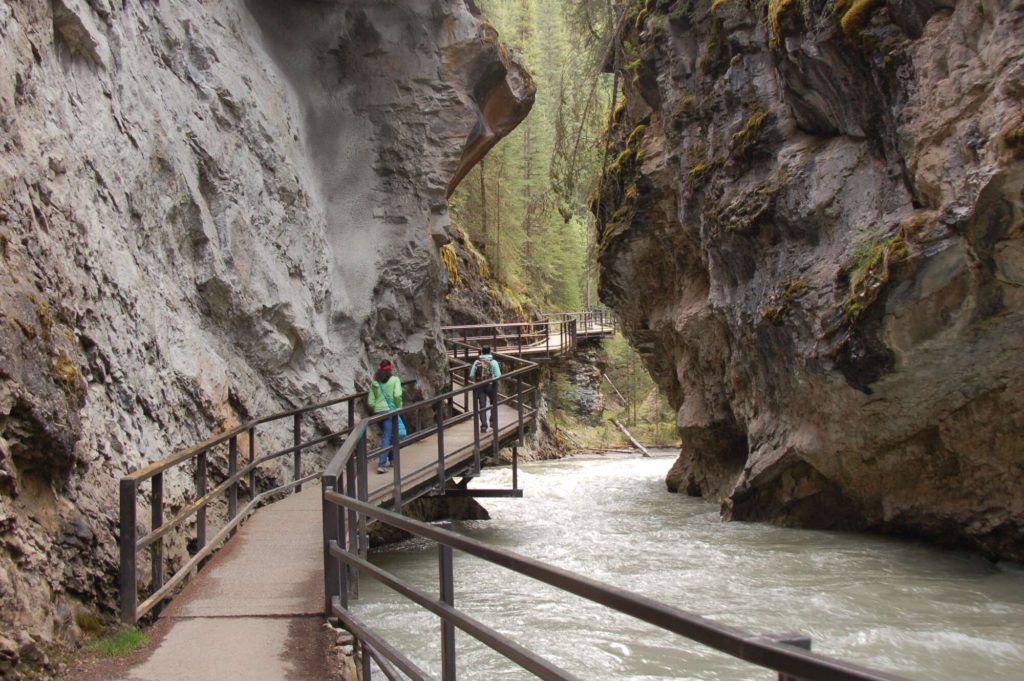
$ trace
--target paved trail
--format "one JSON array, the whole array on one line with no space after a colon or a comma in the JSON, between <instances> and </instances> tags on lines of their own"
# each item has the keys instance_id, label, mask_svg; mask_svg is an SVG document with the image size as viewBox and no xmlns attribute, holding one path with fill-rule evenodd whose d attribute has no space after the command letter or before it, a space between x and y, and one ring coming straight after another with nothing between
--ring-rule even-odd
<instances>
[{"instance_id":1,"label":"paved trail","mask_svg":"<svg viewBox=\"0 0 1024 681\"><path fill-rule=\"evenodd\" d=\"M113 678L122 681L222 681L231 677L252 681L298 681L327 679L326 648L323 639L323 568L320 485L314 482L303 492L258 510L229 542L166 609L157 628L166 630L147 657Z\"/></svg>"}]
</instances>

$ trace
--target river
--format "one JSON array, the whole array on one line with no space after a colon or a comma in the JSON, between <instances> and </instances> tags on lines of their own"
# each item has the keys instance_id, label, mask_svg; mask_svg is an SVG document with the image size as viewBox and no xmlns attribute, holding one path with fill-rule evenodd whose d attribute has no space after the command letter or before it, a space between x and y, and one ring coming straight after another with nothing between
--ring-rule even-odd
<instances>
[{"instance_id":1,"label":"river","mask_svg":"<svg viewBox=\"0 0 1024 681\"><path fill-rule=\"evenodd\" d=\"M720 522L717 505L666 492L663 479L675 456L640 458L608 455L523 465L519 473L524 499L485 499L492 520L454 523L453 530L648 596L753 633L797 632L812 637L815 650L921 680L1024 680L1024 568L990 562L965 552L937 549L914 542L868 535L779 528L764 524ZM463 554L455 553L455 604L583 679L705 679L769 681L774 674ZM367 577L354 611L432 674L439 670L439 629L436 617L411 605ZM428 542L411 540L370 554L375 563L431 593L437 593L437 550ZM458 631L457 636L459 678L491 681L534 678L510 662ZM509 486L511 469L487 469L473 486Z\"/></svg>"}]
</instances>

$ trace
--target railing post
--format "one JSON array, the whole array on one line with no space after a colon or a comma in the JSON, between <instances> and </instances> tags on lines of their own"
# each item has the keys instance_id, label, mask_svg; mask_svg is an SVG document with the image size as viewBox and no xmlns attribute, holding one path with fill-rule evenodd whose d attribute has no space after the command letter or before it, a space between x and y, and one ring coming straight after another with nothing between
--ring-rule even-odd
<instances>
[{"instance_id":1,"label":"railing post","mask_svg":"<svg viewBox=\"0 0 1024 681\"><path fill-rule=\"evenodd\" d=\"M440 600L450 606L454 607L454 590L453 555L451 547L439 543L439 594ZM442 681L456 681L456 658L454 625L442 618L441 627Z\"/></svg>"},{"instance_id":2,"label":"railing post","mask_svg":"<svg viewBox=\"0 0 1024 681\"><path fill-rule=\"evenodd\" d=\"M775 642L800 648L807 650L811 650L811 638L797 634L784 634L784 635L769 636ZM778 681L805 681L802 679L779 671L778 677Z\"/></svg>"},{"instance_id":3,"label":"railing post","mask_svg":"<svg viewBox=\"0 0 1024 681\"><path fill-rule=\"evenodd\" d=\"M120 573L119 577L120 593L120 614L122 623L134 625L136 621L137 597L137 578L136 574L137 564L136 546L137 542L136 511L137 485L135 481L130 479L120 479L120 535L119 539L120 555Z\"/></svg>"},{"instance_id":4,"label":"railing post","mask_svg":"<svg viewBox=\"0 0 1024 681\"><path fill-rule=\"evenodd\" d=\"M392 412L389 416L391 423L392 438L391 447L393 462L394 488L393 499L393 510L397 513L401 513L402 509L402 492L401 475L400 452L401 446L399 434L398 423L399 416L396 412Z\"/></svg>"},{"instance_id":5,"label":"railing post","mask_svg":"<svg viewBox=\"0 0 1024 681\"><path fill-rule=\"evenodd\" d=\"M549 318L548 320L544 322L545 330L545 356L550 357L550 342L551 328L550 330L551 322Z\"/></svg>"},{"instance_id":6,"label":"railing post","mask_svg":"<svg viewBox=\"0 0 1024 681\"><path fill-rule=\"evenodd\" d=\"M479 403L476 397L476 392L474 389L472 397L473 403L472 409L473 423L474 451L474 465L476 474L479 475L481 468L480 426Z\"/></svg>"},{"instance_id":7,"label":"railing post","mask_svg":"<svg viewBox=\"0 0 1024 681\"><path fill-rule=\"evenodd\" d=\"M517 326L517 355L521 356L522 354L523 343L522 340L522 326L521 324Z\"/></svg>"},{"instance_id":8,"label":"railing post","mask_svg":"<svg viewBox=\"0 0 1024 681\"><path fill-rule=\"evenodd\" d=\"M294 480L301 479L301 450L300 446L301 442L301 413L294 414L293 429L293 437L295 450L293 454ZM295 488L295 494L301 492L302 486L298 484Z\"/></svg>"},{"instance_id":9,"label":"railing post","mask_svg":"<svg viewBox=\"0 0 1024 681\"><path fill-rule=\"evenodd\" d=\"M237 436L232 436L229 441L229 450L228 473L229 478L233 478L237 474L238 450ZM227 520L233 520L237 513L238 489L237 480L229 486L228 509L228 515Z\"/></svg>"},{"instance_id":10,"label":"railing post","mask_svg":"<svg viewBox=\"0 0 1024 681\"><path fill-rule=\"evenodd\" d=\"M513 453L512 460L512 487L513 491L518 491L518 446L512 446Z\"/></svg>"},{"instance_id":11,"label":"railing post","mask_svg":"<svg viewBox=\"0 0 1024 681\"><path fill-rule=\"evenodd\" d=\"M248 434L249 463L250 465L249 479L250 501L254 500L257 495L256 482L256 472L255 465L256 451L256 436L255 425L249 429Z\"/></svg>"},{"instance_id":12,"label":"railing post","mask_svg":"<svg viewBox=\"0 0 1024 681\"><path fill-rule=\"evenodd\" d=\"M151 510L151 531L155 531L163 525L163 471L154 475L152 479ZM152 545L151 558L151 589L155 594L163 585L163 537L159 537ZM159 602L153 609L154 613L159 613L160 609Z\"/></svg>"},{"instance_id":13,"label":"railing post","mask_svg":"<svg viewBox=\"0 0 1024 681\"><path fill-rule=\"evenodd\" d=\"M498 379L494 379L490 384L491 396L491 426L493 434L493 456L496 461L499 455L500 437L499 438L500 428L498 420Z\"/></svg>"},{"instance_id":14,"label":"railing post","mask_svg":"<svg viewBox=\"0 0 1024 681\"><path fill-rule=\"evenodd\" d=\"M531 409L533 413L533 418L532 422L533 426L533 432L536 432L537 426L538 397L540 390L541 374L540 376L540 366L534 369L534 376L533 385L531 393Z\"/></svg>"},{"instance_id":15,"label":"railing post","mask_svg":"<svg viewBox=\"0 0 1024 681\"><path fill-rule=\"evenodd\" d=\"M361 674L360 678L365 680L372 678L371 657L368 645L363 643L361 647Z\"/></svg>"},{"instance_id":16,"label":"railing post","mask_svg":"<svg viewBox=\"0 0 1024 681\"><path fill-rule=\"evenodd\" d=\"M354 427L355 417L355 399L350 399L347 403L347 426L350 431Z\"/></svg>"},{"instance_id":17,"label":"railing post","mask_svg":"<svg viewBox=\"0 0 1024 681\"><path fill-rule=\"evenodd\" d=\"M522 388L522 374L516 374L516 398L518 425L518 442L520 445L524 444L524 414Z\"/></svg>"},{"instance_id":18,"label":"railing post","mask_svg":"<svg viewBox=\"0 0 1024 681\"><path fill-rule=\"evenodd\" d=\"M331 543L339 543L343 546L344 538L338 527L338 515L332 503L326 499L326 491L338 491L337 476L324 474L321 478L322 488L321 502L322 510L322 528L325 594L325 615L330 617L332 603L335 596L341 599L343 607L347 607L346 600L348 595L338 588L341 569L339 565L340 561L330 554Z\"/></svg>"},{"instance_id":19,"label":"railing post","mask_svg":"<svg viewBox=\"0 0 1024 681\"><path fill-rule=\"evenodd\" d=\"M207 487L208 464L206 451L202 451L197 455L196 462L195 484L196 488L196 500L200 499L206 495ZM201 550L206 546L207 524L207 517L206 504L205 504L197 510L196 521L196 539L197 551Z\"/></svg>"},{"instance_id":20,"label":"railing post","mask_svg":"<svg viewBox=\"0 0 1024 681\"><path fill-rule=\"evenodd\" d=\"M358 521L356 511L349 509L347 513L347 523L343 523L342 531L346 533L345 538L346 544L351 551L359 555ZM358 452L347 462L344 479L345 485L345 494L351 498L357 498ZM349 571L354 571L353 582L351 588L353 597L358 597L358 580L356 576L358 568L349 566L345 569L345 586L348 587L348 580Z\"/></svg>"},{"instance_id":21,"label":"railing post","mask_svg":"<svg viewBox=\"0 0 1024 681\"><path fill-rule=\"evenodd\" d=\"M445 487L445 452L444 429L443 406L439 401L435 405L436 441L437 439L437 463L438 485L439 491L443 491Z\"/></svg>"},{"instance_id":22,"label":"railing post","mask_svg":"<svg viewBox=\"0 0 1024 681\"><path fill-rule=\"evenodd\" d=\"M357 497L359 501L367 502L368 498L367 430L364 432L357 445L357 466L358 470ZM357 555L365 557L368 551L367 519L363 513L357 513L356 533L351 541L351 545L357 548ZM359 598L359 583L360 573L357 567L353 573L352 586L353 598Z\"/></svg>"}]
</instances>

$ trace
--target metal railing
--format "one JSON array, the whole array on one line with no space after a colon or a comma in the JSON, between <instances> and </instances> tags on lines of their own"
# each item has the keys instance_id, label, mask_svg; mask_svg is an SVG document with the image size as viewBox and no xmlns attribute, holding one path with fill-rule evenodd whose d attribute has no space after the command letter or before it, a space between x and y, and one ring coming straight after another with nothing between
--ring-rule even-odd
<instances>
[{"instance_id":1,"label":"metal railing","mask_svg":"<svg viewBox=\"0 0 1024 681\"><path fill-rule=\"evenodd\" d=\"M304 483L320 478L322 470L303 475L301 453L328 443L334 444L351 433L356 424L356 403L366 399L365 391L253 420L157 461L127 475L120 480L119 597L121 621L132 624L160 607L237 528L247 516L264 502L286 491L300 491ZM396 421L400 414L409 424L409 437L393 440L394 473L396 481L401 477L401 448L438 433L439 448L444 448L443 429L473 418L475 433L473 468L479 472L481 445L489 442L494 457L509 434L496 427L492 438L480 438L479 417L472 405L468 376L470 363L451 359L452 383L461 387L434 398L407 406L389 416ZM512 404L517 407L517 426L513 435L520 441L525 428L532 423L537 409L537 385L524 385L523 376L537 366L513 357L498 357L519 368L493 383L515 386L515 394L500 392L492 407L492 422L497 424L499 405ZM165 517L165 473L179 467L187 468L192 479L193 493L170 518ZM170 575L165 575L165 541L180 534L195 517L195 532L187 560ZM257 492L257 472L262 465L292 455L292 481ZM283 421L291 426L292 445L266 453L259 452L258 429ZM324 412L333 407L345 408L345 425L340 428L325 427L323 422L316 436L303 439L303 417ZM223 503L225 520L209 539L208 510L213 503ZM139 498L149 496L149 531L139 531ZM149 583L143 583L139 576L140 555L149 551ZM417 490L403 501L402 486L397 482L392 496L397 508L423 492ZM367 428L386 417L376 416L362 422L360 444L365 451ZM210 460L219 455L226 461L226 471L211 470ZM514 449L513 466L518 471L518 451ZM444 410L439 422L435 413L440 404ZM379 454L378 450L361 452L362 457ZM446 472L439 469L440 483L443 487ZM451 343L468 353L472 348ZM222 479L211 485L216 473ZM149 483L148 496L143 485ZM244 506L239 507L240 492Z\"/></svg>"},{"instance_id":2,"label":"metal railing","mask_svg":"<svg viewBox=\"0 0 1024 681\"><path fill-rule=\"evenodd\" d=\"M541 316L547 319L565 322L572 320L576 321L578 325L578 331L581 335L593 333L612 336L619 326L617 317L610 309L599 307L587 310L572 312L543 313Z\"/></svg>"},{"instance_id":3,"label":"metal railing","mask_svg":"<svg viewBox=\"0 0 1024 681\"><path fill-rule=\"evenodd\" d=\"M120 480L120 560L119 575L121 620L131 625L159 606L238 526L261 503L277 494L290 490L300 491L303 483L317 479L321 471L302 476L302 453L346 435L354 427L356 402L365 399L367 392L360 392L250 421L189 448L182 450L127 475ZM169 519L164 516L164 476L167 471L182 466L191 467L194 492L192 498ZM187 524L195 516L194 554L165 580L164 539ZM345 404L346 422L344 427L303 440L303 417ZM292 455L293 480L257 493L257 473L259 466ZM257 428L282 421L291 424L292 445L261 454L257 438ZM139 498L145 481L150 481L150 529L140 537L137 526ZM226 502L225 524L209 540L207 510L211 503L222 499ZM140 581L138 573L139 553L147 550L150 555L150 577L147 595L139 602ZM218 453L226 455L227 469L222 481L211 488L210 458ZM242 508L238 507L240 491L248 494L248 501ZM240 461L240 449L244 449L248 457Z\"/></svg>"},{"instance_id":4,"label":"metal railing","mask_svg":"<svg viewBox=\"0 0 1024 681\"><path fill-rule=\"evenodd\" d=\"M564 313L549 313L542 315L543 319L537 321L444 326L441 331L449 342L457 341L463 345L476 347L488 345L496 352L508 355L526 355L544 358L565 354L573 351L581 338L612 336L617 326L616 317L608 310L596 309L588 311Z\"/></svg>"},{"instance_id":5,"label":"metal railing","mask_svg":"<svg viewBox=\"0 0 1024 681\"><path fill-rule=\"evenodd\" d=\"M385 510L325 484L324 491L324 526L331 529L325 542L325 555L327 614L338 619L358 640L362 648L362 678L370 679L372 659L390 681L405 677L418 681L432 678L414 662L362 622L349 608L349 586L364 573L439 617L441 638L440 661L442 681L454 681L457 677L455 634L456 627L541 679L574 680L578 678L455 607L453 551L458 550L679 635L745 661L777 671L780 679L819 681L901 681L901 677L810 652L810 639L794 635L755 635L566 570ZM346 515L349 528L364 526L369 518L438 544L438 597L410 585L368 561L346 532Z\"/></svg>"},{"instance_id":6,"label":"metal railing","mask_svg":"<svg viewBox=\"0 0 1024 681\"><path fill-rule=\"evenodd\" d=\"M512 471L512 488L504 496L521 496L518 486L518 445L525 441L526 429L533 426L538 408L539 380L537 364L516 357L495 355L514 369L499 377L480 382L471 382L468 375L472 364L452 360L453 389L428 399L360 421L322 473L323 490L341 491L364 502L387 505L398 511L413 499L428 493L445 494L446 480L461 474L471 476L480 472L482 453L488 448L496 458L502 445L513 444ZM398 433L397 420L417 422L417 431L404 438L393 437L390 446L392 461L392 479L389 486L379 487L371 494L368 473L373 458L385 450L381 448L370 449L368 438L373 426L390 419L392 433ZM364 556L369 547L366 519L330 512L325 501L323 517L325 547L328 541L349 538L359 554ZM435 437L436 455L430 463L413 470L403 470L402 450L431 437ZM493 385L497 397L489 406L492 429L490 435L483 434L475 392ZM472 422L473 441L454 447L445 442L445 430L468 421ZM515 407L515 420L511 423L501 424L499 407L504 405ZM325 607L330 609L330 598L339 595L328 578ZM498 388L503 384L510 387L504 393ZM329 567L325 549L325 571ZM424 413L431 418L424 423Z\"/></svg>"}]
</instances>

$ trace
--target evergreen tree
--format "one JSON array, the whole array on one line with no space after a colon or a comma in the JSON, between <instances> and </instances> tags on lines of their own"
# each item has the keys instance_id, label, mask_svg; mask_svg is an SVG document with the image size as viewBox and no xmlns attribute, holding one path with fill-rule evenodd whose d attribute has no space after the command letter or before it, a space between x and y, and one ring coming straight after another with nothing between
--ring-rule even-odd
<instances>
[{"instance_id":1,"label":"evergreen tree","mask_svg":"<svg viewBox=\"0 0 1024 681\"><path fill-rule=\"evenodd\" d=\"M601 133L610 98L610 77L601 71L604 44L599 36L610 25L607 16L616 16L617 1L484 0L479 3L483 12L528 67L538 87L537 98L532 113L473 170L452 197L453 223L467 233L488 259L491 271L512 296L522 301L528 297L544 309L575 309L595 303L594 260L589 202L600 176L602 160Z\"/></svg>"}]
</instances>

